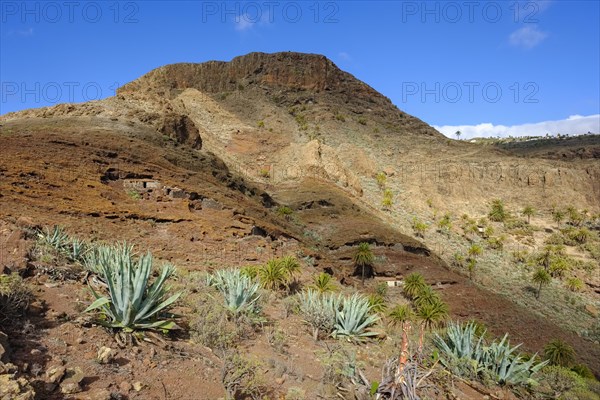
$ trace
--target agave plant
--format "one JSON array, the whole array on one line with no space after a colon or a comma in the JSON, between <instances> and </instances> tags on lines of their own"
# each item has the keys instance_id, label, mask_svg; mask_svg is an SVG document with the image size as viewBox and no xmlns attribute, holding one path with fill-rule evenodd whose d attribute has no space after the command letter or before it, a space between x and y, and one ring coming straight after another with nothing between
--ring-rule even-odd
<instances>
[{"instance_id":1,"label":"agave plant","mask_svg":"<svg viewBox=\"0 0 600 400\"><path fill-rule=\"evenodd\" d=\"M242 271L235 269L229 270L221 270L207 276L207 283L220 291L224 297L226 307L232 314L237 315L245 314L247 315L259 313L258 301L260 297L259 290L260 285L254 282Z\"/></svg>"},{"instance_id":2,"label":"agave plant","mask_svg":"<svg viewBox=\"0 0 600 400\"><path fill-rule=\"evenodd\" d=\"M103 277L105 268L111 268L115 265L119 265L123 263L130 262L134 256L133 248L135 247L124 242L113 245L103 245L95 246L85 255L83 263L85 269L95 273Z\"/></svg>"},{"instance_id":3,"label":"agave plant","mask_svg":"<svg viewBox=\"0 0 600 400\"><path fill-rule=\"evenodd\" d=\"M511 348L507 333L500 342L493 342L486 350L483 362L487 370L491 371L498 384L520 384L528 382L533 374L537 372L545 366L548 362L547 360L536 364L535 361L537 353L527 361L519 354L515 351L522 345L520 344Z\"/></svg>"},{"instance_id":4,"label":"agave plant","mask_svg":"<svg viewBox=\"0 0 600 400\"><path fill-rule=\"evenodd\" d=\"M440 360L443 365L457 375L471 377L486 371L500 384L521 384L530 381L532 376L547 364L547 361L535 363L536 354L528 361L515 351L521 346L511 347L506 334L499 342L494 341L487 347L484 342L484 333L478 337L476 333L477 327L475 323L469 323L462 327L459 323L450 323L447 329L445 339L435 333L433 341L436 346L442 352Z\"/></svg>"},{"instance_id":5,"label":"agave plant","mask_svg":"<svg viewBox=\"0 0 600 400\"><path fill-rule=\"evenodd\" d=\"M55 225L52 230L46 227L42 231L38 233L38 237L40 241L44 244L59 250L63 249L67 244L69 239L68 235L64 232L63 228Z\"/></svg>"},{"instance_id":6,"label":"agave plant","mask_svg":"<svg viewBox=\"0 0 600 400\"><path fill-rule=\"evenodd\" d=\"M320 332L330 333L334 330L336 319L336 313L339 309L341 301L341 296L328 293L324 294L312 289L303 292L298 295L300 313L303 317L305 322L313 329L313 336L316 341Z\"/></svg>"},{"instance_id":7,"label":"agave plant","mask_svg":"<svg viewBox=\"0 0 600 400\"><path fill-rule=\"evenodd\" d=\"M152 270L153 262L152 254L148 253L135 259L131 254L131 248L124 245L119 252L115 250L108 259L103 259L98 266L108 287L108 296L102 296L92 289L92 293L96 299L84 312L88 312L99 309L106 319L100 323L106 326L121 329L126 332L130 332L142 329L152 329L167 330L171 329L176 325L172 321L158 319L160 313L176 301L181 294L179 292L167 298L169 289L165 284L166 280L174 273L175 269L170 263L164 265L158 277L153 283L149 285L149 278Z\"/></svg>"},{"instance_id":8,"label":"agave plant","mask_svg":"<svg viewBox=\"0 0 600 400\"><path fill-rule=\"evenodd\" d=\"M336 312L336 321L332 337L337 338L345 337L350 341L361 341L368 337L377 335L378 333L367 329L380 319L376 314L371 314L371 306L368 299L355 293L351 296L343 299L341 306Z\"/></svg>"},{"instance_id":9,"label":"agave plant","mask_svg":"<svg viewBox=\"0 0 600 400\"><path fill-rule=\"evenodd\" d=\"M89 245L84 241L77 238L72 238L67 248L68 252L68 256L71 261L76 262L81 262L85 260L86 255L89 250Z\"/></svg>"}]
</instances>

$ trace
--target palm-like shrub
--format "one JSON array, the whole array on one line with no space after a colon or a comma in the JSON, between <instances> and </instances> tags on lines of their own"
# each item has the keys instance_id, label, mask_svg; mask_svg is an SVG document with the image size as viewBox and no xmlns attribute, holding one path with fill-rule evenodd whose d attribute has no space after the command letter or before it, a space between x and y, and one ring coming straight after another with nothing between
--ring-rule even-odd
<instances>
[{"instance_id":1,"label":"palm-like shrub","mask_svg":"<svg viewBox=\"0 0 600 400\"><path fill-rule=\"evenodd\" d=\"M425 284L413 298L413 302L417 309L423 306L428 304L432 304L440 300L439 295L435 292L431 286Z\"/></svg>"},{"instance_id":2,"label":"palm-like shrub","mask_svg":"<svg viewBox=\"0 0 600 400\"><path fill-rule=\"evenodd\" d=\"M476 326L473 322L462 326L458 323L450 323L443 338L436 333L433 339L435 345L441 351L440 360L445 367L457 375L472 378L480 376L485 372L487 376L491 375L498 384L521 384L529 382L534 374L546 365L547 361L536 363L536 354L527 361L516 352L520 345L511 347L506 334L499 342L494 341L487 346L484 342L484 334L476 336Z\"/></svg>"},{"instance_id":3,"label":"palm-like shrub","mask_svg":"<svg viewBox=\"0 0 600 400\"><path fill-rule=\"evenodd\" d=\"M253 315L258 314L259 310L258 301L260 297L259 291L260 285L252 280L240 270L235 269L231 270L221 270L207 276L207 284L216 288L224 297L225 306L233 315L237 316L242 314L249 315Z\"/></svg>"},{"instance_id":4,"label":"palm-like shrub","mask_svg":"<svg viewBox=\"0 0 600 400\"><path fill-rule=\"evenodd\" d=\"M272 290L276 290L285 285L289 278L281 264L279 260L274 259L268 261L265 265L261 266L258 270L258 277L261 283L264 288Z\"/></svg>"},{"instance_id":5,"label":"palm-like shrub","mask_svg":"<svg viewBox=\"0 0 600 400\"><path fill-rule=\"evenodd\" d=\"M417 308L417 316L422 322L426 328L432 328L443 324L448 317L448 307L437 295L429 301L424 303Z\"/></svg>"},{"instance_id":6,"label":"palm-like shrub","mask_svg":"<svg viewBox=\"0 0 600 400\"><path fill-rule=\"evenodd\" d=\"M140 256L136 259L131 255L130 248L124 247L125 251L121 252L116 251L107 261L99 266L100 271L108 287L108 295L101 295L92 289L92 293L96 299L84 312L88 312L99 309L106 319L100 322L109 327L122 329L126 332L142 329L153 329L168 330L174 327L173 321L159 319L159 313L175 302L182 293L177 293L167 298L169 289L165 284L168 278L174 273L175 269L171 264L164 264L161 272L151 285L149 280L153 265L153 259L150 253Z\"/></svg>"},{"instance_id":7,"label":"palm-like shrub","mask_svg":"<svg viewBox=\"0 0 600 400\"><path fill-rule=\"evenodd\" d=\"M372 311L376 313L380 313L384 312L387 308L385 297L380 294L376 293L375 293L368 295L368 300L371 310Z\"/></svg>"},{"instance_id":8,"label":"palm-like shrub","mask_svg":"<svg viewBox=\"0 0 600 400\"><path fill-rule=\"evenodd\" d=\"M296 275L300 269L300 264L294 256L287 256L282 258L269 260L267 263L259 267L256 271L256 275L263 287L272 290L276 290L283 287L284 288L289 289L291 284L294 280Z\"/></svg>"},{"instance_id":9,"label":"palm-like shrub","mask_svg":"<svg viewBox=\"0 0 600 400\"><path fill-rule=\"evenodd\" d=\"M336 286L333 281L333 277L326 272L322 272L313 278L313 283L308 287L316 291L322 293L332 292L336 290Z\"/></svg>"},{"instance_id":10,"label":"palm-like shrub","mask_svg":"<svg viewBox=\"0 0 600 400\"><path fill-rule=\"evenodd\" d=\"M355 276L360 268L360 274L362 278L363 284L365 279L366 273L366 268L371 267L375 259L374 255L370 247L369 243L361 242L353 256L353 261L355 265Z\"/></svg>"},{"instance_id":11,"label":"palm-like shrub","mask_svg":"<svg viewBox=\"0 0 600 400\"><path fill-rule=\"evenodd\" d=\"M296 257L292 256L286 256L278 260L283 271L284 275L286 275L288 281L292 281L299 272L301 268L300 264Z\"/></svg>"},{"instance_id":12,"label":"palm-like shrub","mask_svg":"<svg viewBox=\"0 0 600 400\"><path fill-rule=\"evenodd\" d=\"M389 324L393 326L402 325L407 322L414 318L414 313L412 309L407 303L403 305L397 305L389 312L388 316Z\"/></svg>"},{"instance_id":13,"label":"palm-like shrub","mask_svg":"<svg viewBox=\"0 0 600 400\"><path fill-rule=\"evenodd\" d=\"M492 201L492 202L488 216L491 221L499 222L503 222L508 218L508 213L505 209L504 203L501 199L496 199Z\"/></svg>"},{"instance_id":14,"label":"palm-like shrub","mask_svg":"<svg viewBox=\"0 0 600 400\"><path fill-rule=\"evenodd\" d=\"M406 296L411 299L415 297L423 288L427 286L424 278L421 274L417 273L410 273L404 280L403 287L403 291Z\"/></svg>"},{"instance_id":15,"label":"palm-like shrub","mask_svg":"<svg viewBox=\"0 0 600 400\"><path fill-rule=\"evenodd\" d=\"M380 319L377 315L371 313L371 308L368 299L355 293L352 296L344 298L341 303L340 309L336 313L336 322L332 336L335 338L345 338L351 341L361 341L368 337L377 335L378 333L367 329Z\"/></svg>"},{"instance_id":16,"label":"palm-like shrub","mask_svg":"<svg viewBox=\"0 0 600 400\"><path fill-rule=\"evenodd\" d=\"M538 285L538 289L536 293L536 299L539 299L542 287L546 285L551 284L550 283L552 279L550 274L543 268L538 268L535 272L532 279L534 283Z\"/></svg>"},{"instance_id":17,"label":"palm-like shrub","mask_svg":"<svg viewBox=\"0 0 600 400\"><path fill-rule=\"evenodd\" d=\"M483 249L480 245L476 244L472 244L469 248L467 252L469 256L475 258L481 255L483 251Z\"/></svg>"},{"instance_id":18,"label":"palm-like shrub","mask_svg":"<svg viewBox=\"0 0 600 400\"><path fill-rule=\"evenodd\" d=\"M529 206L525 206L522 211L522 214L527 217L527 222L529 225L530 221L530 218L535 215L535 210L532 206L528 205Z\"/></svg>"},{"instance_id":19,"label":"palm-like shrub","mask_svg":"<svg viewBox=\"0 0 600 400\"><path fill-rule=\"evenodd\" d=\"M573 349L570 345L559 339L557 339L548 343L544 348L544 355L546 359L552 365L556 365L564 367L570 366L574 361L575 357L575 353Z\"/></svg>"},{"instance_id":20,"label":"palm-like shrub","mask_svg":"<svg viewBox=\"0 0 600 400\"><path fill-rule=\"evenodd\" d=\"M553 219L557 224L558 229L560 229L560 225L563 220L564 220L566 215L564 214L566 213L561 210L555 210L554 212L553 210L552 217Z\"/></svg>"}]
</instances>

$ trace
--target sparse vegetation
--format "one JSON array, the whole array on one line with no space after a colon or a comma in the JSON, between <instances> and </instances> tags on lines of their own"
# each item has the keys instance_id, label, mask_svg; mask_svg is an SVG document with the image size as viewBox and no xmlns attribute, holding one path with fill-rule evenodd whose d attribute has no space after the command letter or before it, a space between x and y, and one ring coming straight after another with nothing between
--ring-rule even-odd
<instances>
[{"instance_id":1,"label":"sparse vegetation","mask_svg":"<svg viewBox=\"0 0 600 400\"><path fill-rule=\"evenodd\" d=\"M421 221L415 218L413 218L413 220L412 227L414 231L416 236L419 237L424 238L424 235L428 228L428 225Z\"/></svg>"},{"instance_id":2,"label":"sparse vegetation","mask_svg":"<svg viewBox=\"0 0 600 400\"><path fill-rule=\"evenodd\" d=\"M290 207L286 206L281 206L277 208L277 215L289 221L290 220L291 220L293 214L293 210Z\"/></svg>"},{"instance_id":3,"label":"sparse vegetation","mask_svg":"<svg viewBox=\"0 0 600 400\"><path fill-rule=\"evenodd\" d=\"M19 275L15 273L8 275L4 275L0 274L0 322L11 320L22 315L26 311L33 296L30 290Z\"/></svg>"}]
</instances>

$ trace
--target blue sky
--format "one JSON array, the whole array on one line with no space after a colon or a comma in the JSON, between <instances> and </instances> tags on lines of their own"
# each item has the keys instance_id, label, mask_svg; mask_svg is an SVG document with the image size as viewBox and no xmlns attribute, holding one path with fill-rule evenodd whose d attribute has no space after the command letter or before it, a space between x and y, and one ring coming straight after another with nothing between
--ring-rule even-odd
<instances>
[{"instance_id":1,"label":"blue sky","mask_svg":"<svg viewBox=\"0 0 600 400\"><path fill-rule=\"evenodd\" d=\"M342 68L386 95L401 109L422 119L449 135L459 128L465 137L533 133L571 133L600 132L600 1L380 1L185 1L71 1L29 2L0 0L0 114L27 108L106 97L114 94L115 88L161 65L178 62L202 62L210 60L226 60L251 52L295 51L324 54Z\"/></svg>"}]
</instances>

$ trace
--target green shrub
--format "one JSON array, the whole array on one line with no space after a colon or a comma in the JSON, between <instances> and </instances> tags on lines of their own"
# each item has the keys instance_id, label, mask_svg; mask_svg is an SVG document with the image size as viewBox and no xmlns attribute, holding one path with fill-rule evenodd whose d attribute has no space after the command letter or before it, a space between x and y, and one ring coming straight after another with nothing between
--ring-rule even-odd
<instances>
[{"instance_id":1,"label":"green shrub","mask_svg":"<svg viewBox=\"0 0 600 400\"><path fill-rule=\"evenodd\" d=\"M402 305L397 305L389 312L388 316L389 324L393 326L401 325L414 319L415 315L410 305L406 304Z\"/></svg>"},{"instance_id":2,"label":"green shrub","mask_svg":"<svg viewBox=\"0 0 600 400\"><path fill-rule=\"evenodd\" d=\"M332 276L326 272L322 272L313 278L313 283L308 287L316 291L322 293L332 292L337 289Z\"/></svg>"},{"instance_id":3,"label":"green shrub","mask_svg":"<svg viewBox=\"0 0 600 400\"><path fill-rule=\"evenodd\" d=\"M372 311L376 313L380 313L384 312L387 308L385 297L377 293L372 293L367 297L371 310Z\"/></svg>"},{"instance_id":4,"label":"green shrub","mask_svg":"<svg viewBox=\"0 0 600 400\"><path fill-rule=\"evenodd\" d=\"M286 219L286 220L290 220L293 214L293 210L290 207L286 206L281 206L277 208L277 215Z\"/></svg>"},{"instance_id":5,"label":"green shrub","mask_svg":"<svg viewBox=\"0 0 600 400\"><path fill-rule=\"evenodd\" d=\"M9 321L24 314L28 307L33 297L31 292L18 274L13 273L9 275L0 275L0 321Z\"/></svg>"},{"instance_id":6,"label":"green shrub","mask_svg":"<svg viewBox=\"0 0 600 400\"><path fill-rule=\"evenodd\" d=\"M209 291L212 288L204 288L203 296L196 305L193 313L190 319L190 336L194 341L212 349L222 351L236 346L241 340L249 335L251 327L243 321L231 319L228 311L217 297L218 293ZM213 287L211 291L217 291Z\"/></svg>"},{"instance_id":7,"label":"green shrub","mask_svg":"<svg viewBox=\"0 0 600 400\"><path fill-rule=\"evenodd\" d=\"M260 370L265 367L260 362L246 358L237 353L228 353L223 360L222 375L222 381L229 399L260 399L264 397L268 390L266 386L266 379Z\"/></svg>"},{"instance_id":8,"label":"green shrub","mask_svg":"<svg viewBox=\"0 0 600 400\"><path fill-rule=\"evenodd\" d=\"M169 330L175 326L174 322L164 319L159 319L159 314L177 300L181 293L167 297L169 289L165 284L168 278L175 272L175 268L169 264L164 265L157 279L150 285L149 280L153 265L153 259L150 253L140 256L136 259L132 256L130 251L123 251L113 255L108 263L100 265L100 271L108 287L108 295L101 295L92 289L92 293L96 299L84 312L88 312L99 309L105 319L99 322L109 327L121 329L125 332L130 332L141 329L150 329Z\"/></svg>"},{"instance_id":9,"label":"green shrub","mask_svg":"<svg viewBox=\"0 0 600 400\"><path fill-rule=\"evenodd\" d=\"M422 274L416 273L412 273L404 278L403 287L403 292L409 299L413 299L423 288L427 286L424 278Z\"/></svg>"},{"instance_id":10,"label":"green shrub","mask_svg":"<svg viewBox=\"0 0 600 400\"><path fill-rule=\"evenodd\" d=\"M490 212L488 213L488 217L491 221L500 222L504 222L509 216L508 212L505 209L504 202L499 199L494 199L490 207Z\"/></svg>"},{"instance_id":11,"label":"green shrub","mask_svg":"<svg viewBox=\"0 0 600 400\"><path fill-rule=\"evenodd\" d=\"M296 275L300 269L300 265L297 259L292 256L287 256L282 258L269 260L267 263L259 267L257 271L257 275L260 282L263 287L272 290L277 290L281 288L289 289L291 284L294 280Z\"/></svg>"},{"instance_id":12,"label":"green shrub","mask_svg":"<svg viewBox=\"0 0 600 400\"><path fill-rule=\"evenodd\" d=\"M564 367L570 366L574 361L575 357L575 353L572 347L568 344L560 339L555 339L547 344L544 348L544 355L551 365L556 365Z\"/></svg>"}]
</instances>

